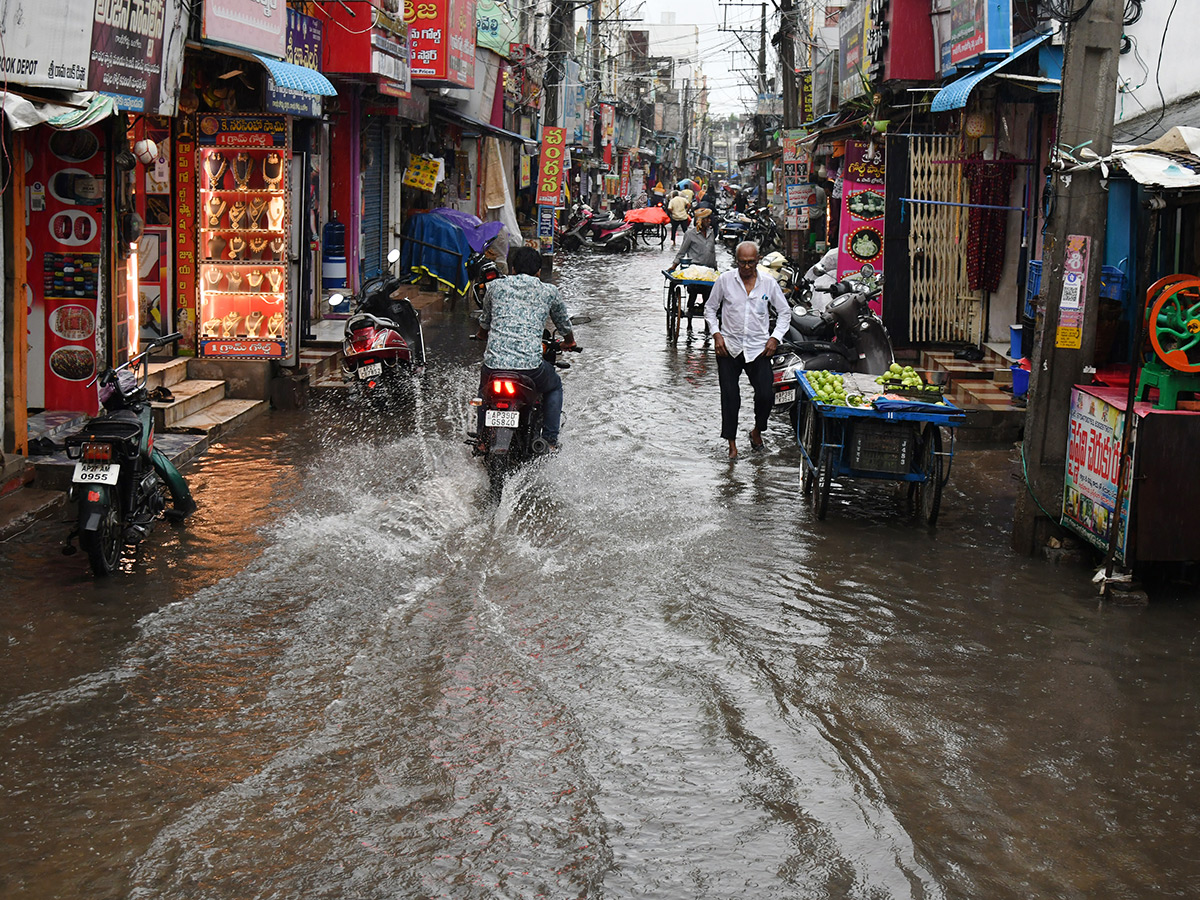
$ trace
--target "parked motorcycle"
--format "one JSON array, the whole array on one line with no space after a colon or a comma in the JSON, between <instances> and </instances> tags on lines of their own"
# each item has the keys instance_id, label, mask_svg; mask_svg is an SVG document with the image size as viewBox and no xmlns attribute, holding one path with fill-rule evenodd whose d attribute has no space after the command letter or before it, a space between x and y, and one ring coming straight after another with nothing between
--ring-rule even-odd
<instances>
[{"instance_id":1,"label":"parked motorcycle","mask_svg":"<svg viewBox=\"0 0 1200 900\"><path fill-rule=\"evenodd\" d=\"M467 261L467 272L474 300L478 308L482 308L486 294L487 286L492 282L504 276L497 263L485 254L492 243L490 240L487 245L481 251L471 254Z\"/></svg>"},{"instance_id":2,"label":"parked motorcycle","mask_svg":"<svg viewBox=\"0 0 1200 900\"><path fill-rule=\"evenodd\" d=\"M782 253L778 251L774 251L761 258L760 267L766 270L778 283L790 306L797 305L802 283L798 277L798 267Z\"/></svg>"},{"instance_id":3,"label":"parked motorcycle","mask_svg":"<svg viewBox=\"0 0 1200 900\"><path fill-rule=\"evenodd\" d=\"M467 436L474 456L482 457L489 477L489 497L498 502L508 475L519 465L544 453L549 449L542 437L542 396L528 376L520 371L493 370L480 386L480 394L469 402L474 414L474 431L468 429ZM558 355L564 351L561 340L546 331L543 336L543 358L559 369L569 369L571 364L558 361ZM569 347L570 352L579 352L580 347Z\"/></svg>"},{"instance_id":4,"label":"parked motorcycle","mask_svg":"<svg viewBox=\"0 0 1200 900\"><path fill-rule=\"evenodd\" d=\"M796 368L880 375L895 361L889 335L880 318L870 306L870 300L882 293L882 282L871 265L864 265L857 275L831 285L829 292L833 298L823 311L803 306L793 307L789 328L772 359L776 410L786 409L794 428L796 421L797 381L795 373Z\"/></svg>"},{"instance_id":5,"label":"parked motorcycle","mask_svg":"<svg viewBox=\"0 0 1200 900\"><path fill-rule=\"evenodd\" d=\"M365 280L354 302L354 312L347 321L344 330L342 367L345 378L373 399L383 402L400 394L409 383L411 376L422 374L425 364L425 350L420 315L407 298L392 296L402 283L392 269L401 254L394 248L388 255L389 271ZM329 300L331 307L339 306L346 300L341 294L334 294Z\"/></svg>"},{"instance_id":6,"label":"parked motorcycle","mask_svg":"<svg viewBox=\"0 0 1200 900\"><path fill-rule=\"evenodd\" d=\"M609 217L599 218L588 204L579 204L571 212L559 236L560 247L570 252L585 247L613 252L627 252L633 249L636 243L636 234L634 225L623 220Z\"/></svg>"},{"instance_id":7,"label":"parked motorcycle","mask_svg":"<svg viewBox=\"0 0 1200 900\"><path fill-rule=\"evenodd\" d=\"M184 478L166 456L154 446L154 418L146 387L149 370L148 359L152 352L183 337L179 332L151 341L143 351L115 369L105 368L91 384L99 384L99 398L105 411L65 441L68 458L76 460L68 499L78 503L78 525L68 537L64 553L76 552L71 542L77 537L95 575L103 577L116 571L125 546L137 544L147 535L160 512L172 520L182 520L197 508ZM172 509L167 509L167 493L172 499Z\"/></svg>"},{"instance_id":8,"label":"parked motorcycle","mask_svg":"<svg viewBox=\"0 0 1200 900\"><path fill-rule=\"evenodd\" d=\"M730 210L723 218L718 233L718 237L730 251L735 250L737 244L746 239L746 234L752 222L750 216Z\"/></svg>"},{"instance_id":9,"label":"parked motorcycle","mask_svg":"<svg viewBox=\"0 0 1200 900\"><path fill-rule=\"evenodd\" d=\"M763 206L756 209L749 213L750 223L745 233L744 240L751 240L756 242L761 253L765 254L781 245L779 229L768 207Z\"/></svg>"}]
</instances>

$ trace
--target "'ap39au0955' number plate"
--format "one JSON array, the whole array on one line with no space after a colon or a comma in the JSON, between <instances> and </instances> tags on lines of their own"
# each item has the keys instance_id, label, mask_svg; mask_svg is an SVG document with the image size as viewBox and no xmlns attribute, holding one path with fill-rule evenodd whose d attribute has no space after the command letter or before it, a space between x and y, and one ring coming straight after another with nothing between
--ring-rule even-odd
<instances>
[{"instance_id":1,"label":"'ap39au0955' number plate","mask_svg":"<svg viewBox=\"0 0 1200 900\"><path fill-rule=\"evenodd\" d=\"M101 464L77 462L73 473L72 482L77 483L94 484L117 485L121 467L117 464Z\"/></svg>"},{"instance_id":2,"label":"'ap39au0955' number plate","mask_svg":"<svg viewBox=\"0 0 1200 900\"><path fill-rule=\"evenodd\" d=\"M519 427L519 421L520 413L516 410L494 410L490 409L485 411L485 427L494 427L515 428Z\"/></svg>"}]
</instances>

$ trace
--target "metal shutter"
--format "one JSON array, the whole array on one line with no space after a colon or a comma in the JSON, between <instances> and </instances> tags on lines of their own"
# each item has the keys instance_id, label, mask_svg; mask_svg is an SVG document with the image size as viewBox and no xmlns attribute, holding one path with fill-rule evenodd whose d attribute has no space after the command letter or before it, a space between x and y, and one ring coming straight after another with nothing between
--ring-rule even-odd
<instances>
[{"instance_id":1,"label":"metal shutter","mask_svg":"<svg viewBox=\"0 0 1200 900\"><path fill-rule=\"evenodd\" d=\"M384 268L388 242L384 227L389 208L388 191L389 187L386 130L383 120L376 118L368 124L364 137L364 145L368 151L370 164L364 170L363 195L363 218L362 225L363 239L361 263L363 277L368 278L381 273Z\"/></svg>"}]
</instances>

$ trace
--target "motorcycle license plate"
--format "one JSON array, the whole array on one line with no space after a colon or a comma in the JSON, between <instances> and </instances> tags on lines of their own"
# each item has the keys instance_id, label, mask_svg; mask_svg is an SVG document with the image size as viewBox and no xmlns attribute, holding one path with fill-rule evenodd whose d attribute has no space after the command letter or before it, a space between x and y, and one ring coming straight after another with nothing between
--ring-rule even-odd
<instances>
[{"instance_id":1,"label":"motorcycle license plate","mask_svg":"<svg viewBox=\"0 0 1200 900\"><path fill-rule=\"evenodd\" d=\"M72 482L77 483L115 485L117 484L121 466L117 464L101 464L77 462L73 471Z\"/></svg>"},{"instance_id":2,"label":"motorcycle license plate","mask_svg":"<svg viewBox=\"0 0 1200 900\"><path fill-rule=\"evenodd\" d=\"M365 379L378 376L382 373L382 363L375 363L362 366L357 370L357 375L359 379Z\"/></svg>"},{"instance_id":3,"label":"motorcycle license plate","mask_svg":"<svg viewBox=\"0 0 1200 900\"><path fill-rule=\"evenodd\" d=\"M775 398L775 404L780 405L793 402L796 400L796 388L783 390L776 393Z\"/></svg>"},{"instance_id":4,"label":"motorcycle license plate","mask_svg":"<svg viewBox=\"0 0 1200 900\"><path fill-rule=\"evenodd\" d=\"M513 410L494 410L490 409L485 411L485 427L496 427L515 428L519 427L519 411Z\"/></svg>"}]
</instances>

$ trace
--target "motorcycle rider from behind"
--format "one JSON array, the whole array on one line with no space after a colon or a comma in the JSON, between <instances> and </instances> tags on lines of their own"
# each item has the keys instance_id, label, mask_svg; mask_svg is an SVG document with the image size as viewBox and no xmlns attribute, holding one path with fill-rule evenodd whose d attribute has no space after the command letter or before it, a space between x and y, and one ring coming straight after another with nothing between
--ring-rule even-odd
<instances>
[{"instance_id":1,"label":"motorcycle rider from behind","mask_svg":"<svg viewBox=\"0 0 1200 900\"><path fill-rule=\"evenodd\" d=\"M575 347L572 322L557 287L540 280L541 255L531 247L521 247L514 251L510 260L511 275L491 283L480 319L478 337L487 339L480 381L485 384L494 370L517 371L528 376L543 397L543 437L552 452L557 449L563 401L562 381L553 365L543 359L543 334L547 317L552 320L563 339L563 350Z\"/></svg>"}]
</instances>

